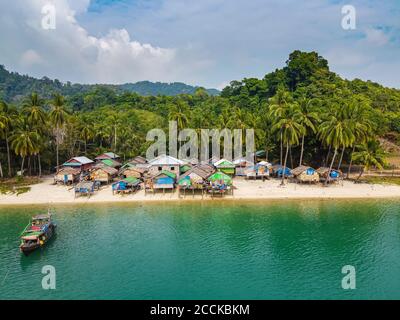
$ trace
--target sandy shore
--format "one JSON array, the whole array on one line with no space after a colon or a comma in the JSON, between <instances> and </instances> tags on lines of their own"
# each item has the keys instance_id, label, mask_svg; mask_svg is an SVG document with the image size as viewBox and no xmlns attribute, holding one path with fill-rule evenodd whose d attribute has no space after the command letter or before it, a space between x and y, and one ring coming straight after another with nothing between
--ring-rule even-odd
<instances>
[{"instance_id":1,"label":"sandy shore","mask_svg":"<svg viewBox=\"0 0 400 320\"><path fill-rule=\"evenodd\" d=\"M339 184L326 187L319 185L300 185L292 183L288 183L283 187L280 186L280 181L276 180L263 181L247 181L241 178L235 178L234 181L235 188L234 195L228 195L223 198L227 200L246 200L283 199L340 199L363 198L400 198L400 186L394 185L389 185L355 184L351 182L345 181ZM52 178L46 178L42 183L31 186L31 191L27 193L16 196L15 194L9 195L0 195L0 205L18 205L41 204L72 204L87 203L120 202L162 201L175 200L186 201L203 199L200 194L193 197L191 194L187 194L185 198L178 196L178 192L170 193L145 194L143 190L131 195L112 195L111 186L104 186L89 198L85 197L74 198L74 193L70 186L52 185ZM218 201L218 197L213 199L209 196L204 196L203 201Z\"/></svg>"}]
</instances>

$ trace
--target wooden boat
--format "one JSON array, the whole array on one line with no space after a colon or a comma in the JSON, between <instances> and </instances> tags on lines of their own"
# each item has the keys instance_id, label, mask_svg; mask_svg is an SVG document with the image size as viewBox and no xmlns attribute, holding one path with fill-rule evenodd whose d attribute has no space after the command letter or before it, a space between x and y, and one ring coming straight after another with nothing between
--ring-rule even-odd
<instances>
[{"instance_id":1,"label":"wooden boat","mask_svg":"<svg viewBox=\"0 0 400 320\"><path fill-rule=\"evenodd\" d=\"M32 221L29 223L21 234L21 241L20 248L21 252L27 256L34 251L39 248L43 247L51 238L55 234L56 224L52 220L52 216L49 212L48 214L39 215L32 217Z\"/></svg>"}]
</instances>

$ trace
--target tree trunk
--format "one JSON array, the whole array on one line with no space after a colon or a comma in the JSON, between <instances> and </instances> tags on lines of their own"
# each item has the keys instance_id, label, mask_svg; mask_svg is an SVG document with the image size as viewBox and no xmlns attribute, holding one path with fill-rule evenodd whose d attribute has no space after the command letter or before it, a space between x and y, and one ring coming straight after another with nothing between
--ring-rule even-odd
<instances>
[{"instance_id":1,"label":"tree trunk","mask_svg":"<svg viewBox=\"0 0 400 320\"><path fill-rule=\"evenodd\" d=\"M117 127L115 124L114 129L114 153L116 153L117 145Z\"/></svg>"},{"instance_id":2,"label":"tree trunk","mask_svg":"<svg viewBox=\"0 0 400 320\"><path fill-rule=\"evenodd\" d=\"M42 173L41 169L42 171L41 166L41 160L40 153L38 153L38 166L39 174L39 178L41 178Z\"/></svg>"},{"instance_id":3,"label":"tree trunk","mask_svg":"<svg viewBox=\"0 0 400 320\"><path fill-rule=\"evenodd\" d=\"M345 147L343 147L342 150L341 155L338 166L338 169L339 171L342 164L344 154L345 150Z\"/></svg>"},{"instance_id":4,"label":"tree trunk","mask_svg":"<svg viewBox=\"0 0 400 320\"><path fill-rule=\"evenodd\" d=\"M59 144L58 133L59 135L58 131L59 131L57 127L56 140L56 155L57 169L58 171L59 163Z\"/></svg>"},{"instance_id":5,"label":"tree trunk","mask_svg":"<svg viewBox=\"0 0 400 320\"><path fill-rule=\"evenodd\" d=\"M331 146L329 146L327 156L325 160L324 167L326 167L330 156L331 150Z\"/></svg>"},{"instance_id":6,"label":"tree trunk","mask_svg":"<svg viewBox=\"0 0 400 320\"><path fill-rule=\"evenodd\" d=\"M87 143L86 139L84 145L85 151L85 155L87 155Z\"/></svg>"},{"instance_id":7,"label":"tree trunk","mask_svg":"<svg viewBox=\"0 0 400 320\"><path fill-rule=\"evenodd\" d=\"M10 150L9 146L8 135L6 132L6 138L5 136L6 142L7 153L8 167L8 176L11 177L12 177L12 173L11 160Z\"/></svg>"},{"instance_id":8,"label":"tree trunk","mask_svg":"<svg viewBox=\"0 0 400 320\"><path fill-rule=\"evenodd\" d=\"M22 157L21 170L21 176L23 176L24 165L25 157Z\"/></svg>"},{"instance_id":9,"label":"tree trunk","mask_svg":"<svg viewBox=\"0 0 400 320\"><path fill-rule=\"evenodd\" d=\"M289 153L291 165L292 170L294 167L293 168L293 163L292 150L290 145L289 149Z\"/></svg>"},{"instance_id":10,"label":"tree trunk","mask_svg":"<svg viewBox=\"0 0 400 320\"><path fill-rule=\"evenodd\" d=\"M304 142L305 136L304 133L302 137L301 147L301 151L299 165L300 167L302 164L304 149Z\"/></svg>"},{"instance_id":11,"label":"tree trunk","mask_svg":"<svg viewBox=\"0 0 400 320\"><path fill-rule=\"evenodd\" d=\"M0 163L0 177L3 178L3 173L1 161Z\"/></svg>"},{"instance_id":12,"label":"tree trunk","mask_svg":"<svg viewBox=\"0 0 400 320\"><path fill-rule=\"evenodd\" d=\"M282 167L283 157L283 133L281 128L280 137L280 164Z\"/></svg>"},{"instance_id":13,"label":"tree trunk","mask_svg":"<svg viewBox=\"0 0 400 320\"><path fill-rule=\"evenodd\" d=\"M346 178L348 179L350 174L353 161L353 154L355 150L355 145L354 145L352 150L350 162Z\"/></svg>"},{"instance_id":14,"label":"tree trunk","mask_svg":"<svg viewBox=\"0 0 400 320\"><path fill-rule=\"evenodd\" d=\"M335 148L334 154L332 159L328 173L327 180L326 178L325 185L327 185L330 180L331 176L330 178L331 173L335 158L336 158L337 152L337 148Z\"/></svg>"},{"instance_id":15,"label":"tree trunk","mask_svg":"<svg viewBox=\"0 0 400 320\"><path fill-rule=\"evenodd\" d=\"M364 166L361 170L361 171L358 177L357 176L357 181L359 181L364 172Z\"/></svg>"},{"instance_id":16,"label":"tree trunk","mask_svg":"<svg viewBox=\"0 0 400 320\"><path fill-rule=\"evenodd\" d=\"M282 169L283 170L282 174L282 178L281 185L284 185L285 173L287 161L289 149L289 143L287 143L286 152L284 163L284 165Z\"/></svg>"}]
</instances>

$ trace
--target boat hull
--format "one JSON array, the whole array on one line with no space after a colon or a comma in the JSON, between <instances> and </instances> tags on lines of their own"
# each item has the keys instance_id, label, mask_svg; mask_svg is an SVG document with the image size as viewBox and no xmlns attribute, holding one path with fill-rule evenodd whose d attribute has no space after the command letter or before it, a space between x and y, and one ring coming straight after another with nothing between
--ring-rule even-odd
<instances>
[{"instance_id":1,"label":"boat hull","mask_svg":"<svg viewBox=\"0 0 400 320\"><path fill-rule=\"evenodd\" d=\"M30 244L31 245L21 244L20 247L20 251L26 256L30 255L33 252L40 248L44 247L48 241L52 238L55 233L56 225L52 223L53 224L50 224L48 231L44 234L45 238L45 240L41 240L40 243Z\"/></svg>"}]
</instances>

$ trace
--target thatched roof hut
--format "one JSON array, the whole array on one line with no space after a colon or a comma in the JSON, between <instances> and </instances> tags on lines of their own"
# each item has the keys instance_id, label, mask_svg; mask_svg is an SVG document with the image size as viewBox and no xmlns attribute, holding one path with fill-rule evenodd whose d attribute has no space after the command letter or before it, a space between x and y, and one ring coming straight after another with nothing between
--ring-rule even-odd
<instances>
[{"instance_id":1,"label":"thatched roof hut","mask_svg":"<svg viewBox=\"0 0 400 320\"><path fill-rule=\"evenodd\" d=\"M273 165L270 169L270 174L275 177L279 177L278 178L282 177L283 173L285 173L285 177L290 177L292 176L291 169L287 167L284 168L283 166L278 164L279 165Z\"/></svg>"},{"instance_id":2,"label":"thatched roof hut","mask_svg":"<svg viewBox=\"0 0 400 320\"><path fill-rule=\"evenodd\" d=\"M198 166L192 168L181 176L178 182L179 186L182 188L199 189L203 189L208 177L210 176L210 172L204 171Z\"/></svg>"},{"instance_id":3,"label":"thatched roof hut","mask_svg":"<svg viewBox=\"0 0 400 320\"><path fill-rule=\"evenodd\" d=\"M298 182L302 183L306 182L311 183L315 183L319 182L319 176L315 169L312 168L307 166L299 166L291 171L293 178Z\"/></svg>"},{"instance_id":4,"label":"thatched roof hut","mask_svg":"<svg viewBox=\"0 0 400 320\"><path fill-rule=\"evenodd\" d=\"M66 184L72 183L76 182L79 178L80 172L81 172L79 168L69 167L63 167L54 175L54 180L56 183L60 182Z\"/></svg>"},{"instance_id":5,"label":"thatched roof hut","mask_svg":"<svg viewBox=\"0 0 400 320\"><path fill-rule=\"evenodd\" d=\"M327 167L321 167L316 171L319 175L319 177L321 182L325 182L327 180L329 172L329 168ZM332 182L338 181L342 176L342 172L340 170L332 169L330 175L329 181Z\"/></svg>"},{"instance_id":6,"label":"thatched roof hut","mask_svg":"<svg viewBox=\"0 0 400 320\"><path fill-rule=\"evenodd\" d=\"M75 198L77 194L78 195L86 195L90 197L94 192L95 186L95 182L91 181L82 181L75 186Z\"/></svg>"},{"instance_id":7,"label":"thatched roof hut","mask_svg":"<svg viewBox=\"0 0 400 320\"><path fill-rule=\"evenodd\" d=\"M139 179L142 179L146 171L146 169L144 168L138 167L133 164L129 163L119 170L119 175L125 178L132 177Z\"/></svg>"},{"instance_id":8,"label":"thatched roof hut","mask_svg":"<svg viewBox=\"0 0 400 320\"><path fill-rule=\"evenodd\" d=\"M176 176L177 175L169 171L161 171L150 179L152 183L152 188L155 189L173 189L175 188Z\"/></svg>"},{"instance_id":9,"label":"thatched roof hut","mask_svg":"<svg viewBox=\"0 0 400 320\"><path fill-rule=\"evenodd\" d=\"M118 174L118 170L114 168L110 167L106 165L100 165L102 166L97 166L93 167L90 171L90 178L92 181L96 181L108 183L112 181L117 175Z\"/></svg>"}]
</instances>

